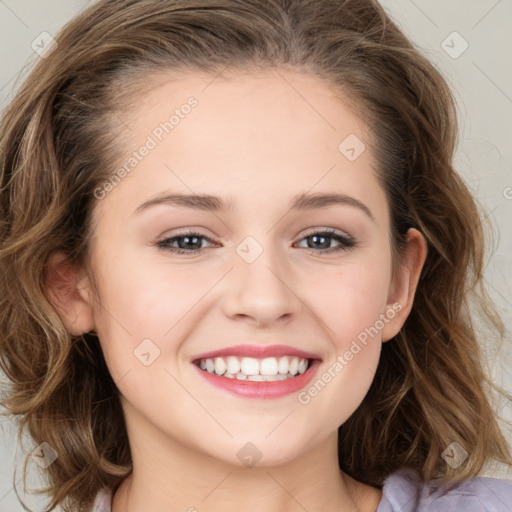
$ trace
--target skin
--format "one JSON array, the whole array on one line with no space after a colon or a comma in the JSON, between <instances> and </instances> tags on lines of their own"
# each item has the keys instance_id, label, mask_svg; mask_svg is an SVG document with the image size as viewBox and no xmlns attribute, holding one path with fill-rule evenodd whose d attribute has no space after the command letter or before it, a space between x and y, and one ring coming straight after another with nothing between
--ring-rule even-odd
<instances>
[{"instance_id":1,"label":"skin","mask_svg":"<svg viewBox=\"0 0 512 512\"><path fill-rule=\"evenodd\" d=\"M141 146L154 129L192 95L199 103L104 199L98 200L94 213L95 233L90 258L100 297L95 297L91 279L83 268L75 268L65 277L69 293L63 293L59 270L65 263L61 253L52 256L49 284L70 333L97 331L110 373L119 388L135 467L113 496L113 511L237 511L296 512L305 510L376 511L382 491L355 481L338 469L337 428L353 413L365 397L377 367L382 344L397 334L409 314L427 250L422 234L411 228L403 255L403 271L393 277L387 199L375 175L367 128L326 83L310 75L275 70L262 73L216 78L190 74L177 81L164 81L122 115L129 128L121 143L128 154ZM374 323L397 303L402 308L307 405L299 403L296 393L270 400L241 398L213 387L200 376L190 362L200 353L248 342L265 345L279 343L315 353L322 361L315 381L348 349L359 334ZM209 194L232 200L231 210L216 213L163 204L134 215L137 206L163 192ZM373 218L352 205L336 205L308 212L292 211L288 206L293 196L305 192L343 193L367 205ZM191 247L204 247L197 254L174 254L154 243L173 236L187 227L207 237ZM322 254L316 249L341 246L333 237L316 243L306 236L328 228L351 235L357 242L353 248ZM351 162L337 148L349 133L366 142L366 150ZM161 353L148 367L133 356L137 345L149 337ZM249 235L264 249L253 263L247 263L235 249ZM248 441L257 447L262 457L254 467L246 467L236 455Z\"/></svg>"}]
</instances>

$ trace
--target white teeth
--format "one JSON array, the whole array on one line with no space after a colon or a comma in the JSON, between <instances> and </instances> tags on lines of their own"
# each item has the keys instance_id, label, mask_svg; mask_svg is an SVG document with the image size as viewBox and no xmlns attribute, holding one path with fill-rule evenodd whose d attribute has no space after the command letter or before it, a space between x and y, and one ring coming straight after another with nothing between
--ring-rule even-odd
<instances>
[{"instance_id":1,"label":"white teeth","mask_svg":"<svg viewBox=\"0 0 512 512\"><path fill-rule=\"evenodd\" d=\"M229 356L225 358L221 357L202 359L199 362L199 367L204 370L212 374L223 376L230 379L257 381L271 381L284 380L304 373L308 367L309 360L295 356L271 357L260 359L249 357L239 358L235 356Z\"/></svg>"},{"instance_id":2,"label":"white teeth","mask_svg":"<svg viewBox=\"0 0 512 512\"><path fill-rule=\"evenodd\" d=\"M254 358L246 357L241 359L241 372L248 376L253 375L258 375L260 372L260 368L259 361Z\"/></svg>"},{"instance_id":3,"label":"white teeth","mask_svg":"<svg viewBox=\"0 0 512 512\"><path fill-rule=\"evenodd\" d=\"M227 368L227 365L223 358L218 357L216 358L215 359L215 374L216 372L219 376L220 375L224 374Z\"/></svg>"},{"instance_id":4,"label":"white teeth","mask_svg":"<svg viewBox=\"0 0 512 512\"><path fill-rule=\"evenodd\" d=\"M276 358L275 357L271 357L269 358L263 359L260 364L260 374L266 376L276 375L278 372L278 362Z\"/></svg>"},{"instance_id":5,"label":"white teeth","mask_svg":"<svg viewBox=\"0 0 512 512\"><path fill-rule=\"evenodd\" d=\"M215 368L215 364L213 360L211 359L207 359L206 362L206 369L209 373L213 373Z\"/></svg>"},{"instance_id":6,"label":"white teeth","mask_svg":"<svg viewBox=\"0 0 512 512\"><path fill-rule=\"evenodd\" d=\"M260 375L249 375L247 378L247 380L252 381L265 381L264 376Z\"/></svg>"},{"instance_id":7,"label":"white teeth","mask_svg":"<svg viewBox=\"0 0 512 512\"><path fill-rule=\"evenodd\" d=\"M227 369L230 374L235 375L239 372L240 372L240 362L238 358L232 356L228 356L226 360L227 365Z\"/></svg>"},{"instance_id":8,"label":"white teeth","mask_svg":"<svg viewBox=\"0 0 512 512\"><path fill-rule=\"evenodd\" d=\"M289 363L288 358L284 357L280 358L279 359L278 366L278 370L279 374L286 375L289 371Z\"/></svg>"}]
</instances>

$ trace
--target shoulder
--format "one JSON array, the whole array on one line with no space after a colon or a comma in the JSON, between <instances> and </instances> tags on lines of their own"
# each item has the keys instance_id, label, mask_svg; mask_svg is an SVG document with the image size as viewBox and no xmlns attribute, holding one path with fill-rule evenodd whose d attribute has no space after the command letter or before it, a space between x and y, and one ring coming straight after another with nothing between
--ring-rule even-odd
<instances>
[{"instance_id":1,"label":"shoulder","mask_svg":"<svg viewBox=\"0 0 512 512\"><path fill-rule=\"evenodd\" d=\"M111 489L107 488L108 487L103 487L97 494L93 505L89 512L111 512L112 493Z\"/></svg>"},{"instance_id":2,"label":"shoulder","mask_svg":"<svg viewBox=\"0 0 512 512\"><path fill-rule=\"evenodd\" d=\"M403 469L390 475L385 479L382 491L382 498L376 512L449 512L453 511L478 512L510 512L512 504L512 481L479 476L449 487L440 485L437 481L422 481L418 473L411 469Z\"/></svg>"}]
</instances>

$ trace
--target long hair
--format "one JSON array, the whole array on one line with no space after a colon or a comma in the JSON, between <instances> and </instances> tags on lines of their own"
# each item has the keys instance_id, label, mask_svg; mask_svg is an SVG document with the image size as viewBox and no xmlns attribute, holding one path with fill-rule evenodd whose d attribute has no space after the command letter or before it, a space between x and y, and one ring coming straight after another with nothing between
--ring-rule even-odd
<instances>
[{"instance_id":1,"label":"long hair","mask_svg":"<svg viewBox=\"0 0 512 512\"><path fill-rule=\"evenodd\" d=\"M415 468L425 480L438 478L455 483L477 475L491 458L511 465L511 453L490 401L489 390L498 388L487 375L475 324L478 309L501 341L504 327L483 285L485 242L480 208L451 164L457 139L456 104L442 75L409 41L376 0L101 0L80 13L56 35L57 46L36 65L2 116L0 127L0 365L10 382L2 402L8 412L20 419L18 437L26 426L36 445L47 442L59 456L46 470L52 509L60 503L66 511L85 512L102 486L115 487L132 469L131 453L117 389L107 369L96 334L70 335L50 298L45 282L49 256L63 250L72 262L87 265L92 232L91 215L97 201L94 191L113 175L122 153L120 115L156 82L189 70L215 75L224 70L290 69L318 76L343 93L370 130L379 181L386 193L391 214L391 242L395 272L408 227L415 227L424 235L429 249L411 313L397 336L382 346L381 359L371 386L361 405L339 429L339 467L355 479L380 488L387 475L403 467ZM463 464L453 469L442 459L442 452L455 441L470 454Z\"/></svg>"}]
</instances>

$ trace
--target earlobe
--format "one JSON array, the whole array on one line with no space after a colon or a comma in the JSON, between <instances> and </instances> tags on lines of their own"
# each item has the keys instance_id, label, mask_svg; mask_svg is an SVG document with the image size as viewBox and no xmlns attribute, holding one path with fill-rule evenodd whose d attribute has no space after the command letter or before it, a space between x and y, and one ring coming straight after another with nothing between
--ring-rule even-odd
<instances>
[{"instance_id":1,"label":"earlobe","mask_svg":"<svg viewBox=\"0 0 512 512\"><path fill-rule=\"evenodd\" d=\"M390 340L399 332L406 320L412 308L416 291L421 273L426 259L428 250L425 239L419 231L411 227L407 232L406 243L401 256L401 264L397 274L393 278L389 289L388 302L386 308L386 312L394 311L392 317L381 332L383 342Z\"/></svg>"},{"instance_id":2,"label":"earlobe","mask_svg":"<svg viewBox=\"0 0 512 512\"><path fill-rule=\"evenodd\" d=\"M56 308L70 334L79 335L94 330L94 316L91 302L90 285L88 278L80 267L74 263L62 252L53 254L49 259L47 265L46 282L49 298Z\"/></svg>"}]
</instances>

